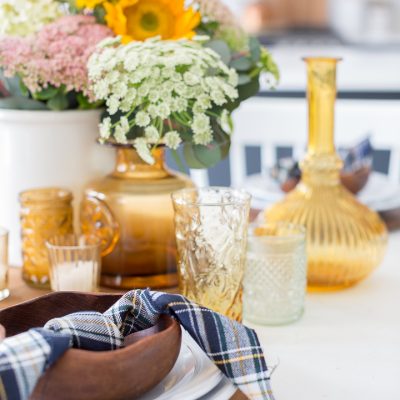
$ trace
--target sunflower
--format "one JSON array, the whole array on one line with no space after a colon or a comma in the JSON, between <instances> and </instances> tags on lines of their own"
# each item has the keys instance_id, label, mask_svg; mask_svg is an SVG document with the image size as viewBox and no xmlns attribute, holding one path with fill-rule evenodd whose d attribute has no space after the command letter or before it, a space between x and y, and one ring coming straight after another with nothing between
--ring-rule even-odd
<instances>
[{"instance_id":1,"label":"sunflower","mask_svg":"<svg viewBox=\"0 0 400 400\"><path fill-rule=\"evenodd\" d=\"M159 36L163 39L170 39L191 38L195 34L194 30L199 24L201 19L200 14L191 7L185 8L184 0L122 0L115 2L106 1L103 5L106 12L105 19L109 27L118 35L122 36L122 41L126 43L133 40L143 41L149 38Z\"/></svg>"}]
</instances>

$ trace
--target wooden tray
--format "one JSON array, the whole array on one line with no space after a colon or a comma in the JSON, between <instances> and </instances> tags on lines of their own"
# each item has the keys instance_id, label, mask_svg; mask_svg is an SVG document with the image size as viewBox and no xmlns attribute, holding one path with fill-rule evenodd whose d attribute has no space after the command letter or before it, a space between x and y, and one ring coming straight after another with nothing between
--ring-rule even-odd
<instances>
[{"instance_id":1,"label":"wooden tray","mask_svg":"<svg viewBox=\"0 0 400 400\"><path fill-rule=\"evenodd\" d=\"M179 354L181 342L181 332L179 324L172 318L163 315L156 326L144 331L128 336L125 341L126 347L115 351L101 352L93 352L76 349L70 349L47 371L39 381L31 397L32 400L78 400L135 399L159 383L171 370ZM0 324L4 326L6 335L11 336L22 332L30 328L43 326L48 320L71 313L86 310L104 312L121 296L117 295L61 292L49 294L27 302L0 311Z\"/></svg>"}]
</instances>

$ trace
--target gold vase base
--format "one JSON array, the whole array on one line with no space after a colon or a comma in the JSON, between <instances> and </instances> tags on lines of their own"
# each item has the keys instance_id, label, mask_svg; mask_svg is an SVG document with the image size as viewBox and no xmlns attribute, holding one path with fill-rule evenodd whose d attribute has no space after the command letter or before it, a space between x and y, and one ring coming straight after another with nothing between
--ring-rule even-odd
<instances>
[{"instance_id":1,"label":"gold vase base","mask_svg":"<svg viewBox=\"0 0 400 400\"><path fill-rule=\"evenodd\" d=\"M353 286L354 286L362 280L363 279L358 279L350 282L343 283L339 284L324 284L308 283L307 286L307 292L310 293L324 293L335 292L345 290Z\"/></svg>"},{"instance_id":2,"label":"gold vase base","mask_svg":"<svg viewBox=\"0 0 400 400\"><path fill-rule=\"evenodd\" d=\"M154 289L169 288L178 287L178 277L176 273L171 274L150 275L146 276L133 276L111 275L101 275L101 285L109 288L130 290L135 289L141 289L150 288Z\"/></svg>"}]
</instances>

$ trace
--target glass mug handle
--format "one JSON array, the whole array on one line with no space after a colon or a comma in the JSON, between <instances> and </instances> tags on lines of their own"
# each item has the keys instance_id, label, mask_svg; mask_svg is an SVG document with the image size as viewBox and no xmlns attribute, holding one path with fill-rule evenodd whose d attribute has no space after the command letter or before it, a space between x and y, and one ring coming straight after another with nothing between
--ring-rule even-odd
<instances>
[{"instance_id":1,"label":"glass mug handle","mask_svg":"<svg viewBox=\"0 0 400 400\"><path fill-rule=\"evenodd\" d=\"M111 253L114 249L120 237L120 231L118 222L116 220L114 215L106 203L102 200L93 196L87 196L81 201L80 216L81 233L87 235L94 236L100 239L101 243L101 255L103 257Z\"/></svg>"}]
</instances>

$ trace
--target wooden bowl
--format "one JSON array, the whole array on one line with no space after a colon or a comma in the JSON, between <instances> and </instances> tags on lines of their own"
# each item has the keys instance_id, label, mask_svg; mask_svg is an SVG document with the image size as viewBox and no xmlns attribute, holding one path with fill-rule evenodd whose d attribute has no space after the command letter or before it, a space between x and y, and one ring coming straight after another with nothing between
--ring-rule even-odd
<instances>
[{"instance_id":1,"label":"wooden bowl","mask_svg":"<svg viewBox=\"0 0 400 400\"><path fill-rule=\"evenodd\" d=\"M363 189L367 183L371 173L371 167L363 167L353 172L341 172L340 177L342 183L349 191L355 195L359 193ZM289 178L281 184L281 190L287 193L293 190L297 185L300 181L300 178Z\"/></svg>"},{"instance_id":2,"label":"wooden bowl","mask_svg":"<svg viewBox=\"0 0 400 400\"><path fill-rule=\"evenodd\" d=\"M354 194L358 194L365 186L367 183L371 173L371 168L366 166L349 173L341 171L341 179L342 183L348 190Z\"/></svg>"},{"instance_id":3,"label":"wooden bowl","mask_svg":"<svg viewBox=\"0 0 400 400\"><path fill-rule=\"evenodd\" d=\"M94 352L76 349L69 349L40 379L31 397L32 400L68 400L72 399L76 400L135 399L156 385L167 375L174 365L179 354L181 342L181 332L179 324L173 319L167 316L162 316L157 325L149 329L128 336L125 340L126 347L114 351ZM30 328L43 326L50 319L63 316L70 313L87 310L103 312L119 299L119 295L73 293L67 292L49 294L28 302L0 311L0 324L4 326L7 336L18 334Z\"/></svg>"}]
</instances>

